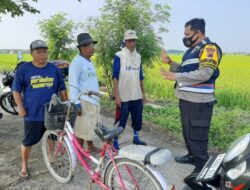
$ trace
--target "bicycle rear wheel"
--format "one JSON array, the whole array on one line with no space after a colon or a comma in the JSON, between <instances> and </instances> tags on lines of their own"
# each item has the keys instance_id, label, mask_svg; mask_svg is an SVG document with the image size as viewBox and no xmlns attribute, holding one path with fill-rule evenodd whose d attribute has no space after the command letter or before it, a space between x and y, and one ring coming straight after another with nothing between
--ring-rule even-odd
<instances>
[{"instance_id":1,"label":"bicycle rear wheel","mask_svg":"<svg viewBox=\"0 0 250 190\"><path fill-rule=\"evenodd\" d=\"M14 98L12 94L12 92L8 92L4 94L0 97L0 105L3 109L5 111L11 114L16 115L18 114L17 110L17 106L14 100Z\"/></svg>"},{"instance_id":2,"label":"bicycle rear wheel","mask_svg":"<svg viewBox=\"0 0 250 190\"><path fill-rule=\"evenodd\" d=\"M51 175L58 181L62 183L66 183L72 180L74 171L73 169L72 162L72 158L67 144L64 138L60 141L59 138L58 134L54 131L47 130L44 134L43 138L42 139L42 150L44 161Z\"/></svg>"},{"instance_id":3,"label":"bicycle rear wheel","mask_svg":"<svg viewBox=\"0 0 250 190\"><path fill-rule=\"evenodd\" d=\"M163 188L156 176L148 169L142 164L139 162L135 161L125 158L116 158L115 161L118 169L123 180L125 186L127 190L163 190ZM111 162L108 167L106 169L104 179L106 185L112 190L116 190L121 189L121 187L118 175L113 164Z\"/></svg>"}]
</instances>

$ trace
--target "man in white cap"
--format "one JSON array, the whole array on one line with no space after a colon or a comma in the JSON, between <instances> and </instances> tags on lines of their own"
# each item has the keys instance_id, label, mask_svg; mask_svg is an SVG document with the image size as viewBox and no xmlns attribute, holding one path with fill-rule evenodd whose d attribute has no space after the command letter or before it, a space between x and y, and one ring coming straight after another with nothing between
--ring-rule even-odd
<instances>
[{"instance_id":1,"label":"man in white cap","mask_svg":"<svg viewBox=\"0 0 250 190\"><path fill-rule=\"evenodd\" d=\"M141 62L141 56L137 53L136 48L136 41L138 38L135 31L131 30L127 30L124 34L124 39L125 47L121 51L117 52L114 58L113 71L113 75L115 95L115 100L116 106L120 108L121 115L119 123L119 127L125 128L129 113L131 114L132 126L134 133L133 143L139 145L145 145L147 144L139 139L139 132L142 126L142 120L143 104L146 100L144 89L143 74ZM119 139L115 138L113 143L115 148L119 151L119 145L118 140Z\"/></svg>"}]
</instances>

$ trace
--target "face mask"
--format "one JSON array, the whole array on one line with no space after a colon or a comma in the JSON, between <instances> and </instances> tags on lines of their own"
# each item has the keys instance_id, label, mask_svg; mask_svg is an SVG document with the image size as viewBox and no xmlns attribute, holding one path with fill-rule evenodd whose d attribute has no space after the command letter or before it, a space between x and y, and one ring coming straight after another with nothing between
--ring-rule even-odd
<instances>
[{"instance_id":1,"label":"face mask","mask_svg":"<svg viewBox=\"0 0 250 190\"><path fill-rule=\"evenodd\" d=\"M190 37L185 37L183 38L183 42L186 47L190 47L197 41L198 37L194 40L192 40L192 39L196 33L196 32Z\"/></svg>"}]
</instances>

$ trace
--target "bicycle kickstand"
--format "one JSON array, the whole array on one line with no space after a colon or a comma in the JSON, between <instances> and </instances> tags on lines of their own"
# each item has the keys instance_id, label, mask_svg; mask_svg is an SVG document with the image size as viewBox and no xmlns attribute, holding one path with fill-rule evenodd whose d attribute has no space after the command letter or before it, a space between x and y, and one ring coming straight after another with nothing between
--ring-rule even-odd
<instances>
[{"instance_id":1,"label":"bicycle kickstand","mask_svg":"<svg viewBox=\"0 0 250 190\"><path fill-rule=\"evenodd\" d=\"M94 180L90 180L89 183L89 190L92 190L92 186L94 182L92 181Z\"/></svg>"}]
</instances>

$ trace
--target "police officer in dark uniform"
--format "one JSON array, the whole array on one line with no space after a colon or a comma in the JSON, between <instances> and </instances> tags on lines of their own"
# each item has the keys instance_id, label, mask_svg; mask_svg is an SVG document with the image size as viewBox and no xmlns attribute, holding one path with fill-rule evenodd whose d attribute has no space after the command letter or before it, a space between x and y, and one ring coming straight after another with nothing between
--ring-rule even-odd
<instances>
[{"instance_id":1,"label":"police officer in dark uniform","mask_svg":"<svg viewBox=\"0 0 250 190\"><path fill-rule=\"evenodd\" d=\"M214 94L215 88L215 82L219 75L219 71L218 67L222 54L221 50L217 44L211 42L210 39L205 36L205 23L204 19L195 18L185 23L185 28L183 42L185 46L189 48L183 56L181 64L177 64L163 51L162 56L162 60L166 63L170 65L170 71L166 71L162 67L161 71L161 75L168 80L176 81L175 90L175 94L179 99L179 105L181 116L182 131L188 153L185 156L175 157L175 161L179 163L185 164L187 163L195 165L195 169L191 175L200 171L208 159L208 135L213 111L213 107L216 102Z\"/></svg>"}]
</instances>

